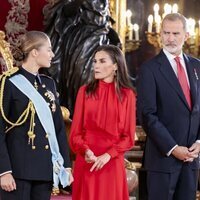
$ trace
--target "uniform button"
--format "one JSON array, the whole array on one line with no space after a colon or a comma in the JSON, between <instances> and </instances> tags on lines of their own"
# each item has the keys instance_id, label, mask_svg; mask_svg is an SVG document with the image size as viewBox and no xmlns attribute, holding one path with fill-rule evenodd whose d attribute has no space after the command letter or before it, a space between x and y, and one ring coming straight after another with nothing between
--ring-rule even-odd
<instances>
[{"instance_id":1,"label":"uniform button","mask_svg":"<svg viewBox=\"0 0 200 200\"><path fill-rule=\"evenodd\" d=\"M45 145L45 149L49 149L49 145Z\"/></svg>"},{"instance_id":2,"label":"uniform button","mask_svg":"<svg viewBox=\"0 0 200 200\"><path fill-rule=\"evenodd\" d=\"M46 134L45 137L48 138L48 134Z\"/></svg>"},{"instance_id":3,"label":"uniform button","mask_svg":"<svg viewBox=\"0 0 200 200\"><path fill-rule=\"evenodd\" d=\"M32 148L34 151L36 148L36 146L33 145Z\"/></svg>"},{"instance_id":4,"label":"uniform button","mask_svg":"<svg viewBox=\"0 0 200 200\"><path fill-rule=\"evenodd\" d=\"M45 88L47 86L44 84L42 84L42 88Z\"/></svg>"}]
</instances>

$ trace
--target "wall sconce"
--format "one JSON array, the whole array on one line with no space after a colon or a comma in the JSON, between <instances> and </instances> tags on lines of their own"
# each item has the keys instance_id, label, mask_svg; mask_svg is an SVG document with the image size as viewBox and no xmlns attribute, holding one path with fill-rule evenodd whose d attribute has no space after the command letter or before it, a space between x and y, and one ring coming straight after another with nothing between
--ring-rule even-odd
<instances>
[{"instance_id":1,"label":"wall sconce","mask_svg":"<svg viewBox=\"0 0 200 200\"><path fill-rule=\"evenodd\" d=\"M137 24L132 24L131 21L132 12L129 10L127 10L126 13L126 20L127 18L126 28L125 45L125 50L126 52L130 52L135 50L139 48L141 41L140 39L139 41L139 25Z\"/></svg>"},{"instance_id":2,"label":"wall sconce","mask_svg":"<svg viewBox=\"0 0 200 200\"><path fill-rule=\"evenodd\" d=\"M176 4L171 5L167 3L164 6L164 11L162 15L159 14L160 6L156 3L153 8L154 12L154 14L148 16L148 29L146 33L147 41L155 47L158 52L162 46L160 36L161 22L164 17L168 14L173 13L177 13L178 11L178 5ZM194 56L199 57L200 55L200 21L199 19L198 28L196 27L196 23L194 19L190 18L189 18L187 22L189 34L190 35L188 39L185 43L184 48L184 52L185 52Z\"/></svg>"},{"instance_id":3,"label":"wall sconce","mask_svg":"<svg viewBox=\"0 0 200 200\"><path fill-rule=\"evenodd\" d=\"M164 6L164 11L162 15L159 14L160 6L156 3L153 8L154 12L154 14L153 15L149 15L148 20L148 29L146 33L147 41L151 44L157 49L160 49L162 46L160 38L160 34L161 22L164 17L168 14L173 12L174 13L178 12L178 5L176 4L171 5L167 3Z\"/></svg>"},{"instance_id":4,"label":"wall sconce","mask_svg":"<svg viewBox=\"0 0 200 200\"><path fill-rule=\"evenodd\" d=\"M187 22L188 26L189 35L190 35L187 41L185 42L184 47L184 52L187 52L185 53L190 54L196 57L200 57L200 19L197 24L196 21L194 19L190 18L189 18Z\"/></svg>"}]
</instances>

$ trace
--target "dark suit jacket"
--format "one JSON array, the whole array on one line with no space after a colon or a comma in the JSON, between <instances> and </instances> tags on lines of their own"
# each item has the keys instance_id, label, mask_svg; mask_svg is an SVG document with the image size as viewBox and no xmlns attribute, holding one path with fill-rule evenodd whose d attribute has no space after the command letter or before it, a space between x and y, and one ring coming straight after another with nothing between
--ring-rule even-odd
<instances>
[{"instance_id":1,"label":"dark suit jacket","mask_svg":"<svg viewBox=\"0 0 200 200\"><path fill-rule=\"evenodd\" d=\"M138 92L137 106L138 118L144 129L147 134L147 138L145 150L145 166L147 170L166 172L172 172L182 166L183 162L170 155L169 157L165 155L177 144L178 145L189 147L198 139L200 139L200 97L200 60L184 55L189 80L190 84L192 104L192 110L190 110L187 103L178 80L165 54L161 51L158 55L148 62L142 65L139 73L137 85L137 94ZM189 164L193 169L198 167L198 159Z\"/></svg>"},{"instance_id":2,"label":"dark suit jacket","mask_svg":"<svg viewBox=\"0 0 200 200\"><path fill-rule=\"evenodd\" d=\"M50 149L45 149L45 145L49 145L48 140L45 136L46 134L36 113L35 118L35 128L34 133L36 134L35 141L36 150L31 149L31 144L28 144L28 137L27 133L29 129L30 123L30 113L27 121L23 124L12 129L7 133L5 133L5 127L9 125L4 121L0 114L0 174L10 170L12 171L14 177L27 180L35 180L48 181L52 180L52 168L51 153ZM49 104L51 109L52 102L45 94L47 90L52 92L56 99L56 111L52 113L53 118L58 142L60 149L61 154L64 159L64 167L70 167L69 153L69 149L66 142L66 136L65 127L56 93L54 81L50 78L46 76L40 75L38 82L38 91ZM9 79L7 79L4 92L3 99L3 105L5 113L9 120L15 122L26 108L28 104L28 98L18 89L15 86ZM33 85L36 77L28 72L21 68L17 73L24 75Z\"/></svg>"}]
</instances>

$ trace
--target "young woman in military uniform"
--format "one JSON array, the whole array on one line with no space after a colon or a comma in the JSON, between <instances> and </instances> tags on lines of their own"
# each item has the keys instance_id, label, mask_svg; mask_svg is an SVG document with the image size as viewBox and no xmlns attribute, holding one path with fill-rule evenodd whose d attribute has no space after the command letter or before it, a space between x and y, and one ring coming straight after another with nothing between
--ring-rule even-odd
<instances>
[{"instance_id":1,"label":"young woman in military uniform","mask_svg":"<svg viewBox=\"0 0 200 200\"><path fill-rule=\"evenodd\" d=\"M55 190L60 182L64 187L70 184L73 180L70 169L69 150L66 140L65 128L57 95L54 82L51 78L38 73L38 70L43 67L48 68L54 55L51 49L51 44L49 38L45 33L37 31L30 31L22 38L19 57L22 59L22 66L19 68L14 68L1 76L0 83L1 87L0 94L0 172L1 200L49 200L52 189L52 183Z\"/></svg>"}]
</instances>

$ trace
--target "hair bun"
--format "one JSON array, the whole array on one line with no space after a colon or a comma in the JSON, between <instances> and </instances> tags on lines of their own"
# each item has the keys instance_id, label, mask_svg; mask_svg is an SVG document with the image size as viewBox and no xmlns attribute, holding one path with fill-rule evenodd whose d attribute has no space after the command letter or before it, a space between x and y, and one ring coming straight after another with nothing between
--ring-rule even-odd
<instances>
[{"instance_id":1,"label":"hair bun","mask_svg":"<svg viewBox=\"0 0 200 200\"><path fill-rule=\"evenodd\" d=\"M12 54L13 52L13 56L16 61L23 61L25 59L25 55L19 47L15 47L17 48L14 48Z\"/></svg>"}]
</instances>

